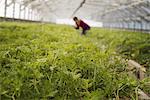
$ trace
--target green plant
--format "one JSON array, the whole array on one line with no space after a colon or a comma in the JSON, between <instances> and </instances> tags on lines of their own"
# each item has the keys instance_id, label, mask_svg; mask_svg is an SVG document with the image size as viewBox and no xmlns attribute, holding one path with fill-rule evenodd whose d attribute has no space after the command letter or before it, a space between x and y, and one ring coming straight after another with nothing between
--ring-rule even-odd
<instances>
[{"instance_id":1,"label":"green plant","mask_svg":"<svg viewBox=\"0 0 150 100\"><path fill-rule=\"evenodd\" d=\"M128 76L126 69L126 64L125 59L133 59L137 61L141 64L145 64L146 67L149 68L149 63L150 59L149 54L150 34L143 34L134 32L115 30L110 31L110 30L94 28L85 36L80 36L72 27L63 25L47 24L44 25L32 23L16 23L4 22L0 24L0 90L0 95L2 100L8 99L9 100L13 99L16 100L30 100L28 99L39 100L39 99L48 100L52 99L59 100L71 100L78 100L82 99L87 100L94 100L118 98L136 98L135 89L138 87L149 93L150 89L145 88L147 81L138 82L132 77Z\"/></svg>"}]
</instances>

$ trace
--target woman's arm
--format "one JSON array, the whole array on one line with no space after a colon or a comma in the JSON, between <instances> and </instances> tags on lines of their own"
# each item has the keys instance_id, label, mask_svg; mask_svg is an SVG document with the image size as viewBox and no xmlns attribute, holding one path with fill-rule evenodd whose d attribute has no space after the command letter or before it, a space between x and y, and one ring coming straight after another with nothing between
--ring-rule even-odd
<instances>
[{"instance_id":1,"label":"woman's arm","mask_svg":"<svg viewBox=\"0 0 150 100\"><path fill-rule=\"evenodd\" d=\"M76 25L75 29L79 29L79 26L76 21Z\"/></svg>"}]
</instances>

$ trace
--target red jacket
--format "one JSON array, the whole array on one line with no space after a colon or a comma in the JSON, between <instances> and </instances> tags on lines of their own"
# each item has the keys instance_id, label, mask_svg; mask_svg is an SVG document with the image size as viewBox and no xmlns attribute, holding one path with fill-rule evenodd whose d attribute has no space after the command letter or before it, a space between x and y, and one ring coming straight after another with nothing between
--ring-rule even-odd
<instances>
[{"instance_id":1,"label":"red jacket","mask_svg":"<svg viewBox=\"0 0 150 100\"><path fill-rule=\"evenodd\" d=\"M90 28L90 26L83 21L81 19L79 23L76 22L77 27L75 28L78 29L79 29L80 26L83 30L89 30Z\"/></svg>"}]
</instances>

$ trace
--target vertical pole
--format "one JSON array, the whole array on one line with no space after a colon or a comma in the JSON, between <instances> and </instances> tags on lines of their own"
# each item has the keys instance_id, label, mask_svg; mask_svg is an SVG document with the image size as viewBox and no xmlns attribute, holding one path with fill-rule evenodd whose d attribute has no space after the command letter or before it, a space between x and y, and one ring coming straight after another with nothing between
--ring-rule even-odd
<instances>
[{"instance_id":1,"label":"vertical pole","mask_svg":"<svg viewBox=\"0 0 150 100\"><path fill-rule=\"evenodd\" d=\"M32 20L32 13L33 13L31 8L30 11L30 20Z\"/></svg>"},{"instance_id":2,"label":"vertical pole","mask_svg":"<svg viewBox=\"0 0 150 100\"><path fill-rule=\"evenodd\" d=\"M143 24L143 30L146 30L146 21L144 21Z\"/></svg>"},{"instance_id":3,"label":"vertical pole","mask_svg":"<svg viewBox=\"0 0 150 100\"><path fill-rule=\"evenodd\" d=\"M126 26L127 24L126 28L129 29L128 25L128 21L126 21Z\"/></svg>"},{"instance_id":4,"label":"vertical pole","mask_svg":"<svg viewBox=\"0 0 150 100\"><path fill-rule=\"evenodd\" d=\"M21 3L19 6L19 19L21 19Z\"/></svg>"},{"instance_id":5,"label":"vertical pole","mask_svg":"<svg viewBox=\"0 0 150 100\"><path fill-rule=\"evenodd\" d=\"M143 22L142 21L140 22L141 26L141 31L143 31Z\"/></svg>"},{"instance_id":6,"label":"vertical pole","mask_svg":"<svg viewBox=\"0 0 150 100\"><path fill-rule=\"evenodd\" d=\"M120 30L122 27L121 21L120 20L119 24Z\"/></svg>"},{"instance_id":7,"label":"vertical pole","mask_svg":"<svg viewBox=\"0 0 150 100\"><path fill-rule=\"evenodd\" d=\"M115 28L115 23L113 21L112 25L113 23L113 28Z\"/></svg>"},{"instance_id":8,"label":"vertical pole","mask_svg":"<svg viewBox=\"0 0 150 100\"><path fill-rule=\"evenodd\" d=\"M127 21L127 28L130 29L130 23L131 22Z\"/></svg>"},{"instance_id":9,"label":"vertical pole","mask_svg":"<svg viewBox=\"0 0 150 100\"><path fill-rule=\"evenodd\" d=\"M130 29L130 24L128 20L127 23L127 28Z\"/></svg>"},{"instance_id":10,"label":"vertical pole","mask_svg":"<svg viewBox=\"0 0 150 100\"><path fill-rule=\"evenodd\" d=\"M15 1L13 4L13 20L15 17Z\"/></svg>"},{"instance_id":11,"label":"vertical pole","mask_svg":"<svg viewBox=\"0 0 150 100\"><path fill-rule=\"evenodd\" d=\"M33 11L31 9L31 21L33 17Z\"/></svg>"},{"instance_id":12,"label":"vertical pole","mask_svg":"<svg viewBox=\"0 0 150 100\"><path fill-rule=\"evenodd\" d=\"M121 25L119 21L119 25L118 28L121 28Z\"/></svg>"},{"instance_id":13,"label":"vertical pole","mask_svg":"<svg viewBox=\"0 0 150 100\"><path fill-rule=\"evenodd\" d=\"M125 22L123 20L123 28L125 31Z\"/></svg>"},{"instance_id":14,"label":"vertical pole","mask_svg":"<svg viewBox=\"0 0 150 100\"><path fill-rule=\"evenodd\" d=\"M147 23L147 27L148 25L147 30L150 31L150 23ZM149 33L150 33L150 32L149 31Z\"/></svg>"},{"instance_id":15,"label":"vertical pole","mask_svg":"<svg viewBox=\"0 0 150 100\"><path fill-rule=\"evenodd\" d=\"M120 21L118 21L118 27L120 30Z\"/></svg>"},{"instance_id":16,"label":"vertical pole","mask_svg":"<svg viewBox=\"0 0 150 100\"><path fill-rule=\"evenodd\" d=\"M38 21L40 21L40 15L38 13L37 17L38 15Z\"/></svg>"},{"instance_id":17,"label":"vertical pole","mask_svg":"<svg viewBox=\"0 0 150 100\"><path fill-rule=\"evenodd\" d=\"M124 25L122 20L121 25L122 25L122 29L124 29Z\"/></svg>"},{"instance_id":18,"label":"vertical pole","mask_svg":"<svg viewBox=\"0 0 150 100\"><path fill-rule=\"evenodd\" d=\"M36 21L36 12L34 11L32 11L33 15L33 20Z\"/></svg>"},{"instance_id":19,"label":"vertical pole","mask_svg":"<svg viewBox=\"0 0 150 100\"><path fill-rule=\"evenodd\" d=\"M32 11L33 17L34 22L36 19L36 12L34 11Z\"/></svg>"},{"instance_id":20,"label":"vertical pole","mask_svg":"<svg viewBox=\"0 0 150 100\"><path fill-rule=\"evenodd\" d=\"M129 23L130 22L126 21L126 28L129 29Z\"/></svg>"},{"instance_id":21,"label":"vertical pole","mask_svg":"<svg viewBox=\"0 0 150 100\"><path fill-rule=\"evenodd\" d=\"M35 18L36 22L38 20L37 16L38 18L37 10L35 13Z\"/></svg>"},{"instance_id":22,"label":"vertical pole","mask_svg":"<svg viewBox=\"0 0 150 100\"><path fill-rule=\"evenodd\" d=\"M30 20L30 9L28 7L28 20Z\"/></svg>"},{"instance_id":23,"label":"vertical pole","mask_svg":"<svg viewBox=\"0 0 150 100\"><path fill-rule=\"evenodd\" d=\"M26 7L24 7L24 21L26 18Z\"/></svg>"},{"instance_id":24,"label":"vertical pole","mask_svg":"<svg viewBox=\"0 0 150 100\"><path fill-rule=\"evenodd\" d=\"M134 21L133 20L134 24L134 31L136 31L136 22Z\"/></svg>"},{"instance_id":25,"label":"vertical pole","mask_svg":"<svg viewBox=\"0 0 150 100\"><path fill-rule=\"evenodd\" d=\"M110 25L110 30L112 28L112 24L111 21L109 27Z\"/></svg>"},{"instance_id":26,"label":"vertical pole","mask_svg":"<svg viewBox=\"0 0 150 100\"><path fill-rule=\"evenodd\" d=\"M123 22L121 20L121 29L123 29Z\"/></svg>"},{"instance_id":27,"label":"vertical pole","mask_svg":"<svg viewBox=\"0 0 150 100\"><path fill-rule=\"evenodd\" d=\"M5 5L4 14L5 19L7 15L7 0L5 0Z\"/></svg>"},{"instance_id":28,"label":"vertical pole","mask_svg":"<svg viewBox=\"0 0 150 100\"><path fill-rule=\"evenodd\" d=\"M131 20L130 23L130 28L132 31L133 27L133 20Z\"/></svg>"}]
</instances>

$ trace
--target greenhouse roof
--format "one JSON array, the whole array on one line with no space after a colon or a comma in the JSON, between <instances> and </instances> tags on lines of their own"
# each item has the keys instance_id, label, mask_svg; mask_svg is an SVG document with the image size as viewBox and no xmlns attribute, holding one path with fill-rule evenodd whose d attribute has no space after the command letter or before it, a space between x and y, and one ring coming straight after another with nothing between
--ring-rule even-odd
<instances>
[{"instance_id":1,"label":"greenhouse roof","mask_svg":"<svg viewBox=\"0 0 150 100\"><path fill-rule=\"evenodd\" d=\"M127 17L128 16L132 16L132 20L133 18L135 19L142 18L145 20L149 20L150 10L150 1L148 0L24 0L20 2L24 5L29 6L33 9L36 9L43 17L48 18L70 18L74 16L78 16L82 18L92 19L96 20L107 19L107 20L111 19L112 15L114 15L114 17L123 17L127 18ZM135 10L136 9L139 11L135 12ZM129 17L128 17L129 20L131 18Z\"/></svg>"},{"instance_id":2,"label":"greenhouse roof","mask_svg":"<svg viewBox=\"0 0 150 100\"><path fill-rule=\"evenodd\" d=\"M20 4L25 7L27 7L37 12L41 19L42 20L48 20L68 18L72 18L73 16L77 16L81 18L86 18L84 19L106 22L126 21L135 20L133 21L138 21L140 20L148 22L150 21L150 0L0 0L2 1L6 1L10 2L6 5L8 6L12 4L12 3L16 3Z\"/></svg>"}]
</instances>

